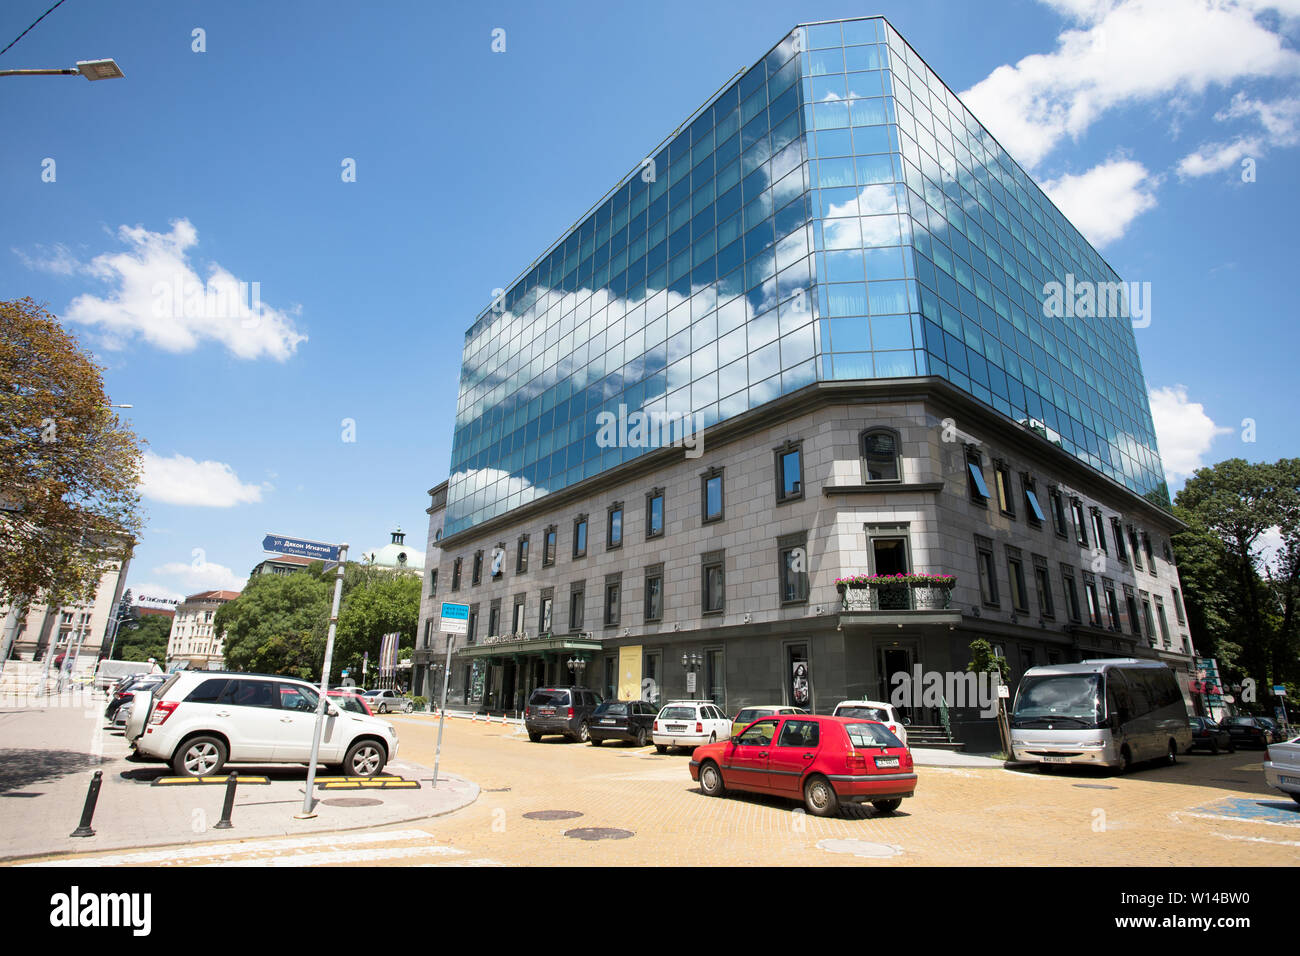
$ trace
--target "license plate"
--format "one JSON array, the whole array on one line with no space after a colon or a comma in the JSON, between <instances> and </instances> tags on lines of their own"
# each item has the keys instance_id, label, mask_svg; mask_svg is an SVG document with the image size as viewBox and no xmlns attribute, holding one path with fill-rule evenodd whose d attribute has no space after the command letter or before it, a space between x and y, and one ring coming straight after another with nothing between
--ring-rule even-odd
<instances>
[{"instance_id":1,"label":"license plate","mask_svg":"<svg viewBox=\"0 0 1300 956\"><path fill-rule=\"evenodd\" d=\"M899 757L880 757L876 759L876 766L883 768L897 768L899 765Z\"/></svg>"},{"instance_id":2,"label":"license plate","mask_svg":"<svg viewBox=\"0 0 1300 956\"><path fill-rule=\"evenodd\" d=\"M667 725L666 728L669 733L681 732L686 729L685 725Z\"/></svg>"},{"instance_id":3,"label":"license plate","mask_svg":"<svg viewBox=\"0 0 1300 956\"><path fill-rule=\"evenodd\" d=\"M601 724L614 724L616 721L610 718L607 718L600 721Z\"/></svg>"},{"instance_id":4,"label":"license plate","mask_svg":"<svg viewBox=\"0 0 1300 956\"><path fill-rule=\"evenodd\" d=\"M1282 783L1292 785L1300 785L1300 778L1291 777L1282 775L1279 775L1279 782Z\"/></svg>"},{"instance_id":5,"label":"license plate","mask_svg":"<svg viewBox=\"0 0 1300 956\"><path fill-rule=\"evenodd\" d=\"M1046 755L1042 758L1044 762L1061 763L1067 762L1068 758L1064 756L1052 755Z\"/></svg>"},{"instance_id":6,"label":"license plate","mask_svg":"<svg viewBox=\"0 0 1300 956\"><path fill-rule=\"evenodd\" d=\"M540 709L540 714L543 716L553 716L555 713L555 708L551 707L544 707Z\"/></svg>"}]
</instances>

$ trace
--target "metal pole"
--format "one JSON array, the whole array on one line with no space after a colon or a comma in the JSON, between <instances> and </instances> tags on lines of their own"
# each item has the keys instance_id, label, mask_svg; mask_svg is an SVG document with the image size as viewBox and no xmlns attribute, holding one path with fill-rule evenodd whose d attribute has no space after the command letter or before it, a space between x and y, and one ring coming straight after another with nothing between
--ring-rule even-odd
<instances>
[{"instance_id":1,"label":"metal pole","mask_svg":"<svg viewBox=\"0 0 1300 956\"><path fill-rule=\"evenodd\" d=\"M238 779L237 772L232 772L228 775L221 819L214 825L214 829L228 829L234 827L231 820Z\"/></svg>"},{"instance_id":2,"label":"metal pole","mask_svg":"<svg viewBox=\"0 0 1300 956\"><path fill-rule=\"evenodd\" d=\"M91 826L102 781L102 770L96 770L93 775L92 780L89 786L79 825L69 837L93 837L95 833Z\"/></svg>"},{"instance_id":3,"label":"metal pole","mask_svg":"<svg viewBox=\"0 0 1300 956\"><path fill-rule=\"evenodd\" d=\"M453 640L453 636L449 634L447 641L447 656L443 676L443 688L441 698L439 728L435 756L434 778L432 785L433 789L437 788L443 730L445 722L445 710L447 701Z\"/></svg>"},{"instance_id":4,"label":"metal pole","mask_svg":"<svg viewBox=\"0 0 1300 956\"><path fill-rule=\"evenodd\" d=\"M5 666L10 656L15 642L20 620L25 617L26 598L20 595L15 597L4 622L4 633L2 646L0 646L0 676L2 678Z\"/></svg>"},{"instance_id":5,"label":"metal pole","mask_svg":"<svg viewBox=\"0 0 1300 956\"><path fill-rule=\"evenodd\" d=\"M316 721L302 811L294 816L298 819L310 819L315 817L313 793L316 771L316 765L323 733L329 680L332 666L332 659L348 544L341 544L340 549L339 560L327 639L327 643L316 715Z\"/></svg>"}]
</instances>

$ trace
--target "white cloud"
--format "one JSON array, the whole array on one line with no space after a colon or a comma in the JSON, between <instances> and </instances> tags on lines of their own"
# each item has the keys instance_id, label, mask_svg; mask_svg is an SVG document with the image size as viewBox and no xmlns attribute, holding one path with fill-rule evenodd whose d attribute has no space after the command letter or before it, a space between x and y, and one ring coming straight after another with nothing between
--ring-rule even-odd
<instances>
[{"instance_id":1,"label":"white cloud","mask_svg":"<svg viewBox=\"0 0 1300 956\"><path fill-rule=\"evenodd\" d=\"M247 576L240 576L228 567L203 560L197 560L190 562L170 562L152 569L153 574L175 579L186 595L206 590L229 590L238 591L242 589L247 580ZM142 593L153 593L144 590L144 584L140 589Z\"/></svg>"},{"instance_id":2,"label":"white cloud","mask_svg":"<svg viewBox=\"0 0 1300 956\"><path fill-rule=\"evenodd\" d=\"M1081 174L1065 176L1043 183L1044 190L1072 223L1096 246L1102 246L1123 236L1131 222L1139 215L1156 206L1153 190L1159 183L1140 162L1128 159L1112 159Z\"/></svg>"},{"instance_id":3,"label":"white cloud","mask_svg":"<svg viewBox=\"0 0 1300 956\"><path fill-rule=\"evenodd\" d=\"M82 269L81 264L64 244L57 243L50 247L35 245L36 255L30 256L20 249L15 248L11 250L28 269L47 272L58 275L71 276Z\"/></svg>"},{"instance_id":4,"label":"white cloud","mask_svg":"<svg viewBox=\"0 0 1300 956\"><path fill-rule=\"evenodd\" d=\"M1217 436L1232 432L1231 428L1217 426L1206 412L1202 404L1190 401L1186 387L1181 385L1150 390L1149 395L1152 416L1166 476L1171 484L1184 480L1206 464L1205 457Z\"/></svg>"},{"instance_id":5,"label":"white cloud","mask_svg":"<svg viewBox=\"0 0 1300 956\"><path fill-rule=\"evenodd\" d=\"M197 229L186 219L173 220L170 233L153 232L142 226L118 228L117 237L127 248L119 252L102 254L82 265L61 244L32 258L20 252L19 257L30 267L65 275L80 274L100 280L111 287L105 297L82 293L73 300L62 315L66 320L93 327L101 334L103 347L116 350L136 335L167 352L191 352L206 340L218 342L237 358L287 360L307 338L293 323L301 309L279 310L260 300L260 281L244 282L215 262L206 263L206 281L199 274L190 256L198 243Z\"/></svg>"},{"instance_id":6,"label":"white cloud","mask_svg":"<svg viewBox=\"0 0 1300 956\"><path fill-rule=\"evenodd\" d=\"M1270 102L1248 98L1243 92L1237 92L1228 107L1215 114L1215 120L1221 122L1245 119L1256 121L1262 128L1263 132L1241 135L1229 141L1205 143L1179 161L1177 171L1180 178L1193 178L1225 170L1237 166L1243 158L1259 159L1271 149L1289 147L1300 143L1300 97L1286 97Z\"/></svg>"},{"instance_id":7,"label":"white cloud","mask_svg":"<svg viewBox=\"0 0 1300 956\"><path fill-rule=\"evenodd\" d=\"M261 502L263 490L271 490L270 484L256 485L242 483L229 464L210 460L199 462L178 453L166 459L146 449L143 458L143 477L140 490L145 497L171 504L210 507L231 507L239 504Z\"/></svg>"},{"instance_id":8,"label":"white cloud","mask_svg":"<svg viewBox=\"0 0 1300 956\"><path fill-rule=\"evenodd\" d=\"M1058 34L1055 52L1026 56L1013 65L1002 65L960 97L1017 160L1033 168L1066 137L1078 138L1107 111L1133 104L1167 101L1181 95L1196 94L1246 78L1287 76L1300 73L1300 55L1257 14L1274 9L1291 16L1300 9L1296 0L1046 0L1077 25Z\"/></svg>"},{"instance_id":9,"label":"white cloud","mask_svg":"<svg viewBox=\"0 0 1300 956\"><path fill-rule=\"evenodd\" d=\"M1253 554L1259 564L1271 568L1275 568L1283 551L1284 540L1279 527L1272 527L1264 532L1256 541Z\"/></svg>"}]
</instances>

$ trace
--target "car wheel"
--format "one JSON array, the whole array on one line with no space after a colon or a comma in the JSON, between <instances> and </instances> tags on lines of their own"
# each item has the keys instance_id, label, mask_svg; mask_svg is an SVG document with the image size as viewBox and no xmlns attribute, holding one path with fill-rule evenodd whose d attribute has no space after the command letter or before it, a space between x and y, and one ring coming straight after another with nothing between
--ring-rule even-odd
<instances>
[{"instance_id":1,"label":"car wheel","mask_svg":"<svg viewBox=\"0 0 1300 956\"><path fill-rule=\"evenodd\" d=\"M592 746L599 747L603 740L593 737L590 738L590 743Z\"/></svg>"},{"instance_id":2,"label":"car wheel","mask_svg":"<svg viewBox=\"0 0 1300 956\"><path fill-rule=\"evenodd\" d=\"M1122 763L1119 772L1122 774L1128 774L1132 769L1132 756L1129 748L1126 744L1121 750L1121 755Z\"/></svg>"},{"instance_id":3,"label":"car wheel","mask_svg":"<svg viewBox=\"0 0 1300 956\"><path fill-rule=\"evenodd\" d=\"M385 714L388 712L386 704L380 703L378 710L379 714Z\"/></svg>"},{"instance_id":4,"label":"car wheel","mask_svg":"<svg viewBox=\"0 0 1300 956\"><path fill-rule=\"evenodd\" d=\"M873 801L872 805L876 810L882 814L893 814L901 805L901 798Z\"/></svg>"},{"instance_id":5,"label":"car wheel","mask_svg":"<svg viewBox=\"0 0 1300 956\"><path fill-rule=\"evenodd\" d=\"M580 742L585 742L589 740L590 736L589 726L583 721L579 726L576 740Z\"/></svg>"},{"instance_id":6,"label":"car wheel","mask_svg":"<svg viewBox=\"0 0 1300 956\"><path fill-rule=\"evenodd\" d=\"M804 790L805 803L808 811L817 817L830 817L836 815L839 809L839 801L829 780L822 776L813 776L805 783Z\"/></svg>"},{"instance_id":7,"label":"car wheel","mask_svg":"<svg viewBox=\"0 0 1300 956\"><path fill-rule=\"evenodd\" d=\"M1178 748L1176 740L1170 738L1168 745L1166 761L1168 765L1173 766L1177 764L1178 760Z\"/></svg>"},{"instance_id":8,"label":"car wheel","mask_svg":"<svg viewBox=\"0 0 1300 956\"><path fill-rule=\"evenodd\" d=\"M647 742L646 733L644 728L638 728L635 735L634 746L641 748L645 747Z\"/></svg>"},{"instance_id":9,"label":"car wheel","mask_svg":"<svg viewBox=\"0 0 1300 956\"><path fill-rule=\"evenodd\" d=\"M655 744L655 748L657 753L662 755L667 753L668 749L668 745Z\"/></svg>"},{"instance_id":10,"label":"car wheel","mask_svg":"<svg viewBox=\"0 0 1300 956\"><path fill-rule=\"evenodd\" d=\"M542 738L542 734L535 732L529 731L528 736L530 741L535 743L540 742Z\"/></svg>"},{"instance_id":11,"label":"car wheel","mask_svg":"<svg viewBox=\"0 0 1300 956\"><path fill-rule=\"evenodd\" d=\"M178 776L195 777L211 776L219 773L227 758L226 746L220 739L209 736L199 736L185 741L172 757L172 769Z\"/></svg>"},{"instance_id":12,"label":"car wheel","mask_svg":"<svg viewBox=\"0 0 1300 956\"><path fill-rule=\"evenodd\" d=\"M344 769L347 775L351 776L372 777L377 775L383 770L387 757L386 753L382 745L373 740L362 740L353 744L346 754L344 762Z\"/></svg>"},{"instance_id":13,"label":"car wheel","mask_svg":"<svg viewBox=\"0 0 1300 956\"><path fill-rule=\"evenodd\" d=\"M725 794L725 787L719 766L710 759L702 765L699 772L700 791L706 796L717 797Z\"/></svg>"}]
</instances>

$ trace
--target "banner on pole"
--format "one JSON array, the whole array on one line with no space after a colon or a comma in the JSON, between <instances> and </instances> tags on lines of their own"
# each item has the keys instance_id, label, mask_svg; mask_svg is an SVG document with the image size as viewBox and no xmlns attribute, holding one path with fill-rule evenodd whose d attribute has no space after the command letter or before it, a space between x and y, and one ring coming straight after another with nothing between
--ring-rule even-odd
<instances>
[{"instance_id":1,"label":"banner on pole","mask_svg":"<svg viewBox=\"0 0 1300 956\"><path fill-rule=\"evenodd\" d=\"M379 669L381 677L391 677L396 669L398 646L400 635L397 631L392 633L383 635L381 643Z\"/></svg>"}]
</instances>

